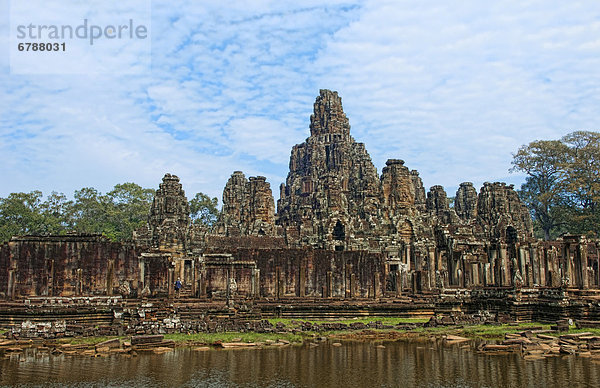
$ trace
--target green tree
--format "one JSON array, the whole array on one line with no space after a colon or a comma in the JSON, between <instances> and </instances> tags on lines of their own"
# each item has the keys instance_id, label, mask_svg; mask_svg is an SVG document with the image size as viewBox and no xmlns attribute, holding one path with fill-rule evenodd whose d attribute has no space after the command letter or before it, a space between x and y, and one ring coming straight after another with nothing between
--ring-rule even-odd
<instances>
[{"instance_id":1,"label":"green tree","mask_svg":"<svg viewBox=\"0 0 600 388\"><path fill-rule=\"evenodd\" d=\"M8 241L13 236L27 234L36 234L43 233L45 230L43 217L40 213L42 195L42 191L33 191L29 193L11 193L7 198L0 198L0 242Z\"/></svg>"},{"instance_id":2,"label":"green tree","mask_svg":"<svg viewBox=\"0 0 600 388\"><path fill-rule=\"evenodd\" d=\"M72 230L80 233L103 234L115 241L129 240L132 236L133 231L142 226L147 220L154 193L153 189L145 189L134 183L117 184L110 192L103 195L95 189L90 187L83 188L74 192L74 201L70 200L62 193L52 192L46 200L42 202L42 192L36 191L29 193L12 193L6 198L0 198L0 243L9 240L11 236L29 234L62 234Z\"/></svg>"},{"instance_id":3,"label":"green tree","mask_svg":"<svg viewBox=\"0 0 600 388\"><path fill-rule=\"evenodd\" d=\"M519 194L521 198L531 211L535 222L543 232L544 238L547 240L554 236L552 232L563 224L560 208L564 202L565 178L569 153L568 146L558 140L542 141L532 142L519 148L516 154L513 154L513 158L511 171L524 171L527 175L526 181L522 186Z\"/></svg>"},{"instance_id":4,"label":"green tree","mask_svg":"<svg viewBox=\"0 0 600 388\"><path fill-rule=\"evenodd\" d=\"M569 157L566 172L566 190L569 203L569 210L570 228L572 232L596 236L600 236L600 132L577 131L563 137L562 141L569 147Z\"/></svg>"},{"instance_id":5,"label":"green tree","mask_svg":"<svg viewBox=\"0 0 600 388\"><path fill-rule=\"evenodd\" d=\"M153 189L146 189L134 183L117 184L110 192L103 195L94 188L83 188L75 192L74 197L75 229L80 233L101 233L114 241L122 241L131 239L133 231L142 226L147 220L154 193Z\"/></svg>"},{"instance_id":6,"label":"green tree","mask_svg":"<svg viewBox=\"0 0 600 388\"><path fill-rule=\"evenodd\" d=\"M144 225L147 221L154 194L154 190L150 189L146 189L134 183L126 183L122 184L118 184L109 192L101 198L105 211L106 221L103 232L111 239L121 241L130 239L134 231Z\"/></svg>"},{"instance_id":7,"label":"green tree","mask_svg":"<svg viewBox=\"0 0 600 388\"><path fill-rule=\"evenodd\" d=\"M74 191L74 202L73 206L74 228L79 233L86 233L90 234L97 233L102 233L106 222L106 205L103 203L101 193L94 188L87 187Z\"/></svg>"},{"instance_id":8,"label":"green tree","mask_svg":"<svg viewBox=\"0 0 600 388\"><path fill-rule=\"evenodd\" d=\"M62 193L58 193L53 191L39 207L39 211L43 219L45 233L54 234L61 234L73 229L74 221L74 203L70 200Z\"/></svg>"},{"instance_id":9,"label":"green tree","mask_svg":"<svg viewBox=\"0 0 600 388\"><path fill-rule=\"evenodd\" d=\"M217 220L219 213L217 206L218 206L218 199L215 197L211 198L207 195L203 193L198 193L189 201L190 211L190 216L194 224L209 227L213 226Z\"/></svg>"}]
</instances>

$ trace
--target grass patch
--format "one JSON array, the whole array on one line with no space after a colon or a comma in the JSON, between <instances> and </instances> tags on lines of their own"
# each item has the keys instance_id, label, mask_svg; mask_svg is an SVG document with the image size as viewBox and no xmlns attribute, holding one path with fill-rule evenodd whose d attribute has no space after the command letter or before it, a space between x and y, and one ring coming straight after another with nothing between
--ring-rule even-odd
<instances>
[{"instance_id":1,"label":"grass patch","mask_svg":"<svg viewBox=\"0 0 600 388\"><path fill-rule=\"evenodd\" d=\"M321 332L311 331L295 333L263 333L247 332L203 333L189 334L177 333L164 335L165 339L172 340L181 345L211 344L219 341L228 342L264 343L268 340L274 341L283 340L298 344L302 343L307 339L317 336L336 338L351 338L360 341L363 330L335 330ZM407 332L420 337L429 337L450 334L473 338L490 340L503 339L507 333L515 333L530 329L550 329L551 325L533 322L528 322L515 325L504 324L500 325L441 326L435 327L419 327ZM415 323L427 321L429 319L414 318L366 317L358 319L312 320L302 320L313 324L334 323L340 323L349 324L355 322L366 323L380 321L385 325L395 325L405 323ZM118 338L122 341L129 341L131 336L113 337L80 337L68 339L65 338L65 342L73 344L86 344L93 345L111 339ZM285 319L268 319L272 324L283 323L289 328L294 328L299 320ZM368 329L367 336L376 333L408 333L404 330L390 329ZM568 333L589 332L600 337L600 328L580 329L571 328ZM558 336L566 333L566 332L548 334Z\"/></svg>"},{"instance_id":2,"label":"grass patch","mask_svg":"<svg viewBox=\"0 0 600 388\"><path fill-rule=\"evenodd\" d=\"M309 322L313 324L323 324L340 323L348 325L352 323L362 323L366 324L378 321L385 325L393 325L409 323L424 323L430 320L427 318L408 318L388 317L384 317L368 316L370 317L352 318L345 318L324 320L304 319L272 318L267 320L272 324L275 325L280 322L290 329L301 326L296 323L300 321L305 322Z\"/></svg>"},{"instance_id":3,"label":"grass patch","mask_svg":"<svg viewBox=\"0 0 600 388\"><path fill-rule=\"evenodd\" d=\"M276 341L280 339L288 341L292 343L303 343L304 335L289 333L262 333L248 332L244 333L234 332L225 332L223 333L207 333L185 334L180 333L170 334L165 334L165 339L171 339L178 343L196 343L211 344L218 341L225 342L233 342L234 338L237 341L249 343L254 342L264 342L268 340Z\"/></svg>"},{"instance_id":4,"label":"grass patch","mask_svg":"<svg viewBox=\"0 0 600 388\"><path fill-rule=\"evenodd\" d=\"M191 344L211 344L218 341L225 342L233 342L234 339L247 343L254 342L264 342L268 340L276 341L280 339L289 341L291 343L303 343L304 336L299 334L287 333L277 334L279 333L259 333L249 332L245 333L233 332L227 332L223 333L204 333L188 334L182 333L164 334L164 340L172 340L180 344L190 343ZM74 337L65 342L74 345L79 345L83 344L90 345L95 345L110 339L119 338L122 342L131 340L131 336L115 337L116 336L108 337L100 336L102 337Z\"/></svg>"},{"instance_id":5,"label":"grass patch","mask_svg":"<svg viewBox=\"0 0 600 388\"><path fill-rule=\"evenodd\" d=\"M420 333L427 334L427 333L436 334L449 334L458 335L470 338L493 339L503 339L506 333L515 333L534 328L550 329L551 325L532 322L522 323L516 325L510 325L506 324L500 325L473 325L461 327L447 326L442 326L427 328L419 328L413 331Z\"/></svg>"},{"instance_id":6,"label":"grass patch","mask_svg":"<svg viewBox=\"0 0 600 388\"><path fill-rule=\"evenodd\" d=\"M530 329L538 329L549 330L552 325L533 322L528 322L515 325L476 325L461 327L443 326L428 328L417 328L414 332L425 334L429 333L433 335L448 334L458 335L470 338L491 339L504 339L506 333L516 333ZM547 335L558 336L565 334L579 333L588 332L594 335L600 336L600 328L578 329L572 328L567 332L560 332L546 333Z\"/></svg>"}]
</instances>

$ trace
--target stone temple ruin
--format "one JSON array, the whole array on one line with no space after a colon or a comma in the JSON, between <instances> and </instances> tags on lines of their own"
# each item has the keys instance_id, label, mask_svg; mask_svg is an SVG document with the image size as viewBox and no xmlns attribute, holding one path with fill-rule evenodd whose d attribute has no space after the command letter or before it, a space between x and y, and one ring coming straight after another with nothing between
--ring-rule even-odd
<instances>
[{"instance_id":1,"label":"stone temple ruin","mask_svg":"<svg viewBox=\"0 0 600 388\"><path fill-rule=\"evenodd\" d=\"M261 302L318 303L324 307L341 300L351 304L403 302L406 309L423 301L433 311L449 308L506 310L517 315L520 310L533 314L591 316L600 312L599 304L587 302L600 294L599 244L582 236L564 236L557 241L543 242L534 238L531 217L511 184L485 183L478 193L470 182L461 183L451 208L443 186L432 186L427 193L417 171L409 169L401 159L389 159L379 175L363 143L356 142L350 133L350 125L337 92L321 90L310 118L310 137L292 148L287 179L279 188L277 204L265 176L248 177L236 170L224 187L222 213L211 231L191 223L187 199L177 176L166 174L155 195L146 226L135 233L131 243L112 243L97 235L38 236L15 237L0 248L0 297L11 300L28 297L73 297L117 294L127 299L174 297L174 282L180 278L184 286L178 298L201 301L238 300Z\"/></svg>"}]
</instances>

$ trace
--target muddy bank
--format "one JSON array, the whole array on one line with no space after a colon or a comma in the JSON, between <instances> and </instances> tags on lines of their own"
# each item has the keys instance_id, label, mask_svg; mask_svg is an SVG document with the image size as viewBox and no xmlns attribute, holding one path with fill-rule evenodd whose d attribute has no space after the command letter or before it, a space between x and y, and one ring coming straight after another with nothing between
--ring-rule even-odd
<instances>
[{"instance_id":1,"label":"muddy bank","mask_svg":"<svg viewBox=\"0 0 600 388\"><path fill-rule=\"evenodd\" d=\"M519 354L526 359L536 359L565 355L574 355L600 359L600 329L590 329L586 331L572 329L568 332L560 332L557 328L564 328L564 324L556 325L528 323L518 323L502 324L494 321L481 324L455 324L446 319L435 318L425 322L395 322L391 319L364 322L360 321L318 322L290 320L285 322L264 320L243 322L242 330L204 333L150 334L143 333L128 336L106 337L80 336L53 338L23 338L18 335L24 331L11 330L4 333L5 340L0 340L0 357L9 357L30 348L56 355L103 357L115 354L131 357L143 353L166 353L177 347L188 347L198 351L207 351L219 349L256 349L294 345L319 346L343 346L344 342L355 341L373 342L377 346L384 347L387 341L414 341L435 342L443 346L459 344L463 347L487 354ZM47 325L40 325L45 334L49 334ZM53 324L49 330L61 326Z\"/></svg>"}]
</instances>

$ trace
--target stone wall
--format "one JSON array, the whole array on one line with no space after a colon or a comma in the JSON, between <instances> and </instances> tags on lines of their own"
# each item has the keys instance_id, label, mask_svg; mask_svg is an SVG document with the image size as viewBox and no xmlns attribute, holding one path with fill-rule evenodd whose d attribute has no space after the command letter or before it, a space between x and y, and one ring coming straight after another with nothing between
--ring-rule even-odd
<instances>
[{"instance_id":1,"label":"stone wall","mask_svg":"<svg viewBox=\"0 0 600 388\"><path fill-rule=\"evenodd\" d=\"M560 241L541 243L531 250L500 245L484 245L480 242L455 240L448 248L441 246L427 253L427 259L413 268L401 258L389 258L387 254L364 251L335 251L309 248L283 248L281 239L264 237L234 238L213 237L221 242L206 248L202 253L177 257L165 252L145 250L130 244L111 243L100 236L54 236L42 237L28 236L13 239L0 248L0 295L8 299L33 296L121 295L128 298L174 296L173 283L180 276L189 291L186 297L225 298L233 278L236 287L229 296L236 298L280 299L285 298L342 298L349 299L397 297L404 293L415 294L423 291L489 287L582 289L600 289L598 244L579 236L566 236ZM247 246L239 242L251 241ZM414 252L413 257L424 257Z\"/></svg>"},{"instance_id":2,"label":"stone wall","mask_svg":"<svg viewBox=\"0 0 600 388\"><path fill-rule=\"evenodd\" d=\"M31 295L50 296L107 295L119 294L122 289L129 289L137 287L139 272L136 247L130 244L112 243L99 235L78 235L74 236L50 236L44 237L28 236L14 238L2 246L0 278L0 292L8 298Z\"/></svg>"},{"instance_id":3,"label":"stone wall","mask_svg":"<svg viewBox=\"0 0 600 388\"><path fill-rule=\"evenodd\" d=\"M297 297L326 298L330 297L341 298L372 298L383 295L385 283L383 281L386 274L385 262L382 255L363 251L343 252L316 250L311 248L291 249L277 249L263 250L239 248L233 252L233 256L243 262L255 262L260 275L259 280L259 296L263 298L282 298ZM241 277L237 281L248 282L251 280Z\"/></svg>"}]
</instances>

